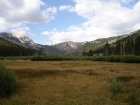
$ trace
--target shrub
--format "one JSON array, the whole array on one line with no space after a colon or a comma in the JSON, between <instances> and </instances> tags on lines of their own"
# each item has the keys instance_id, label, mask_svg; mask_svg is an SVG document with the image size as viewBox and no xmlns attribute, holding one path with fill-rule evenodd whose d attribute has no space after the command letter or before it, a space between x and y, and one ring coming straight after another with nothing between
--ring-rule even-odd
<instances>
[{"instance_id":1,"label":"shrub","mask_svg":"<svg viewBox=\"0 0 140 105\"><path fill-rule=\"evenodd\" d=\"M121 62L128 63L140 63L140 57L138 56L130 55L126 55L128 56L124 56L121 58Z\"/></svg>"},{"instance_id":2,"label":"shrub","mask_svg":"<svg viewBox=\"0 0 140 105\"><path fill-rule=\"evenodd\" d=\"M98 57L94 57L93 56L92 61L105 61L106 59L106 57L102 56L96 56Z\"/></svg>"},{"instance_id":3,"label":"shrub","mask_svg":"<svg viewBox=\"0 0 140 105\"><path fill-rule=\"evenodd\" d=\"M110 83L110 87L109 87L111 92L113 93L113 97L121 91L123 87L123 84L119 81L115 79L114 79L113 80L112 79Z\"/></svg>"},{"instance_id":4,"label":"shrub","mask_svg":"<svg viewBox=\"0 0 140 105\"><path fill-rule=\"evenodd\" d=\"M67 60L65 61L72 60L70 61L84 60L91 60L92 58L92 57L78 56L68 56L54 55L50 55L46 56L35 56L31 58L31 61L60 61Z\"/></svg>"},{"instance_id":5,"label":"shrub","mask_svg":"<svg viewBox=\"0 0 140 105\"><path fill-rule=\"evenodd\" d=\"M28 60L33 56L7 56L9 57L4 57L5 60Z\"/></svg>"},{"instance_id":6,"label":"shrub","mask_svg":"<svg viewBox=\"0 0 140 105\"><path fill-rule=\"evenodd\" d=\"M111 62L120 62L121 56L117 55L110 55L112 56L108 56L106 59L106 61Z\"/></svg>"},{"instance_id":7,"label":"shrub","mask_svg":"<svg viewBox=\"0 0 140 105\"><path fill-rule=\"evenodd\" d=\"M13 92L14 93L15 92L17 85L16 81L16 77L14 73L11 71L5 68L4 66L0 65L0 98L7 98L11 96Z\"/></svg>"}]
</instances>

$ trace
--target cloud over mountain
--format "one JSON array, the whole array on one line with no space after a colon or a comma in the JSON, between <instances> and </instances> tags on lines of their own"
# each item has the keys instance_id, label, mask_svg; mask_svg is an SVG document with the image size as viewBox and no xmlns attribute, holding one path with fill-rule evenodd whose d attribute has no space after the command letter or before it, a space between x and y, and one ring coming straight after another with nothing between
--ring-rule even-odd
<instances>
[{"instance_id":1,"label":"cloud over mountain","mask_svg":"<svg viewBox=\"0 0 140 105\"><path fill-rule=\"evenodd\" d=\"M73 13L75 13L80 16L86 19L87 21L79 25L78 26L74 25L67 27L67 31L61 31L61 32L56 30L54 31L45 31L41 33L48 36L49 34L50 40L57 42L69 41L70 40L78 42L79 41L85 41L85 40L89 41L93 40L97 38L107 37L124 34L131 32L135 30L140 29L140 1L132 0L72 0L76 3L75 4L74 6L70 5L63 5L59 7L59 11L67 11ZM130 5L133 4L135 5Z\"/></svg>"}]
</instances>

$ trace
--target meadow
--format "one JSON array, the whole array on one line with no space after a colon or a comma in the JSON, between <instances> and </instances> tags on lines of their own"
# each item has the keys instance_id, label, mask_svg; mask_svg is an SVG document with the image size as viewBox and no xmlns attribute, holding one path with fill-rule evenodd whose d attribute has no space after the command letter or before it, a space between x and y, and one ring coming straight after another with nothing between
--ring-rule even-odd
<instances>
[{"instance_id":1,"label":"meadow","mask_svg":"<svg viewBox=\"0 0 140 105\"><path fill-rule=\"evenodd\" d=\"M15 72L17 77L18 87L16 93L11 96L10 98L6 99L0 99L0 105L140 105L140 64L136 63L116 63L101 61L89 61L85 60L79 61L40 61L20 60L0 60L0 64L4 65L7 68ZM122 88L114 97L112 91L110 91L110 84L113 79L119 80L123 84Z\"/></svg>"}]
</instances>

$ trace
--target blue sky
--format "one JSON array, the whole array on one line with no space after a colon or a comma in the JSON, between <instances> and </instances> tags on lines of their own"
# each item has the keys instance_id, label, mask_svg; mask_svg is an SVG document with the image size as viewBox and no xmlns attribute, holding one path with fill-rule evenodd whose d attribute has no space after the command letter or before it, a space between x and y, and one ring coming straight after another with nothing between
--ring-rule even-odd
<instances>
[{"instance_id":1,"label":"blue sky","mask_svg":"<svg viewBox=\"0 0 140 105\"><path fill-rule=\"evenodd\" d=\"M3 32L10 32L15 33L19 38L22 34L32 39L37 43L50 45L63 42L66 41L76 41L74 42L91 41L100 38L115 36L129 33L136 30L140 29L140 0L17 0L19 1L11 0L1 0L0 3L0 31Z\"/></svg>"}]
</instances>

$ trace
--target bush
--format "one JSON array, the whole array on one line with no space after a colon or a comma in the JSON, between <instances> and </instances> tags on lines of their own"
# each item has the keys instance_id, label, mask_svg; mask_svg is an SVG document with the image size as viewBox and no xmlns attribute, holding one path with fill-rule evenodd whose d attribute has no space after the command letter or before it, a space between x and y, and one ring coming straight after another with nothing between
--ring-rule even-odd
<instances>
[{"instance_id":1,"label":"bush","mask_svg":"<svg viewBox=\"0 0 140 105\"><path fill-rule=\"evenodd\" d=\"M0 98L7 98L11 96L13 92L14 93L15 92L17 85L16 78L15 74L11 71L5 68L4 66L0 65Z\"/></svg>"},{"instance_id":2,"label":"bush","mask_svg":"<svg viewBox=\"0 0 140 105\"><path fill-rule=\"evenodd\" d=\"M35 56L31 58L31 61L62 61L64 59L60 56Z\"/></svg>"},{"instance_id":3,"label":"bush","mask_svg":"<svg viewBox=\"0 0 140 105\"><path fill-rule=\"evenodd\" d=\"M117 55L110 55L112 56L108 56L106 59L106 61L111 62L120 62L121 56Z\"/></svg>"},{"instance_id":4,"label":"bush","mask_svg":"<svg viewBox=\"0 0 140 105\"><path fill-rule=\"evenodd\" d=\"M33 56L10 56L8 57L4 57L5 60L28 60Z\"/></svg>"},{"instance_id":5,"label":"bush","mask_svg":"<svg viewBox=\"0 0 140 105\"><path fill-rule=\"evenodd\" d=\"M98 57L94 57L93 56L92 61L105 61L106 59L106 57L102 56L96 56Z\"/></svg>"},{"instance_id":6,"label":"bush","mask_svg":"<svg viewBox=\"0 0 140 105\"><path fill-rule=\"evenodd\" d=\"M138 56L130 55L126 55L128 56L124 56L121 58L121 62L128 63L140 63L140 57Z\"/></svg>"},{"instance_id":7,"label":"bush","mask_svg":"<svg viewBox=\"0 0 140 105\"><path fill-rule=\"evenodd\" d=\"M64 60L69 61L69 60L73 61L82 60L90 60L93 58L91 57L85 56L87 57L83 56L68 56L54 55L49 55L47 56L34 56L29 60L34 61L63 61Z\"/></svg>"},{"instance_id":8,"label":"bush","mask_svg":"<svg viewBox=\"0 0 140 105\"><path fill-rule=\"evenodd\" d=\"M111 92L113 93L113 97L121 91L123 87L123 84L119 81L115 79L114 79L113 80L112 79L110 83L110 87L109 87Z\"/></svg>"}]
</instances>

